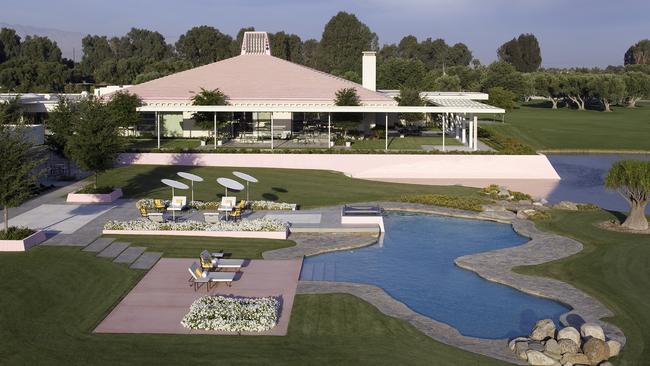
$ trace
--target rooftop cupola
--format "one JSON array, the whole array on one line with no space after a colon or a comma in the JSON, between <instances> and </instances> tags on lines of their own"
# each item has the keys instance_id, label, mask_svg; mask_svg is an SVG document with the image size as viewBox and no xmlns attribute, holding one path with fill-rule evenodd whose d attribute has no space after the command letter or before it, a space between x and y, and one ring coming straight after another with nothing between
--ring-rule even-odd
<instances>
[{"instance_id":1,"label":"rooftop cupola","mask_svg":"<svg viewBox=\"0 0 650 366\"><path fill-rule=\"evenodd\" d=\"M268 34L265 32L248 31L244 33L241 48L241 55L271 55L270 44Z\"/></svg>"}]
</instances>

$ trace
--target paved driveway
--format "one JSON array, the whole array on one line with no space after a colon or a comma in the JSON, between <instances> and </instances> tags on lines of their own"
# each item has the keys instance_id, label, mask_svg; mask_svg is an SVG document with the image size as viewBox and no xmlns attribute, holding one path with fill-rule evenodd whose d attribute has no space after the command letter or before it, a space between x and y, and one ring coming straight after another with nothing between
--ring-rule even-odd
<instances>
[{"instance_id":1,"label":"paved driveway","mask_svg":"<svg viewBox=\"0 0 650 366\"><path fill-rule=\"evenodd\" d=\"M42 229L51 232L69 234L73 233L99 216L105 213L114 207L113 205L99 205L49 204L44 204L10 219L10 226L22 226L34 229Z\"/></svg>"}]
</instances>

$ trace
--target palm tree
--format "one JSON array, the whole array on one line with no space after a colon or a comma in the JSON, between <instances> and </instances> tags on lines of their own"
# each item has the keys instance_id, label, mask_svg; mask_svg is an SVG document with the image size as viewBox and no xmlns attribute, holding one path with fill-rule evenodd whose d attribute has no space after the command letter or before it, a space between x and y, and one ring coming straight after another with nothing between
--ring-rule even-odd
<instances>
[{"instance_id":1,"label":"palm tree","mask_svg":"<svg viewBox=\"0 0 650 366\"><path fill-rule=\"evenodd\" d=\"M634 230L647 230L649 226L645 213L645 209L650 199L650 161L632 160L622 160L613 164L605 179L605 186L610 189L616 189L630 205L630 213L622 226Z\"/></svg>"}]
</instances>

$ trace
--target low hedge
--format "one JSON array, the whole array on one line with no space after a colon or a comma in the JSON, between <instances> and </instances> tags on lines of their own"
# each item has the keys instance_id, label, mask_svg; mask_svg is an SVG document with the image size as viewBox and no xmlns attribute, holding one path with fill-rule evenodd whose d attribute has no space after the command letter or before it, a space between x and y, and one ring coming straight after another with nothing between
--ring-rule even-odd
<instances>
[{"instance_id":1,"label":"low hedge","mask_svg":"<svg viewBox=\"0 0 650 366\"><path fill-rule=\"evenodd\" d=\"M420 195L415 195L403 196L401 199L402 202L414 203L438 206L458 209L478 212L482 211L483 204L487 203L486 200L472 197L466 197L452 196L437 194L422 194Z\"/></svg>"},{"instance_id":2,"label":"low hedge","mask_svg":"<svg viewBox=\"0 0 650 366\"><path fill-rule=\"evenodd\" d=\"M537 153L533 148L518 141L512 138L504 136L496 131L478 127L478 137L489 146L497 150L499 154L516 155L533 155Z\"/></svg>"},{"instance_id":3,"label":"low hedge","mask_svg":"<svg viewBox=\"0 0 650 366\"><path fill-rule=\"evenodd\" d=\"M31 229L24 227L9 227L7 231L4 230L0 230L0 240L22 240L30 236L36 232Z\"/></svg>"},{"instance_id":4,"label":"low hedge","mask_svg":"<svg viewBox=\"0 0 650 366\"><path fill-rule=\"evenodd\" d=\"M89 185L81 189L74 193L81 194L109 194L113 192L114 191L114 187L110 186L104 186L94 187L93 185Z\"/></svg>"}]
</instances>

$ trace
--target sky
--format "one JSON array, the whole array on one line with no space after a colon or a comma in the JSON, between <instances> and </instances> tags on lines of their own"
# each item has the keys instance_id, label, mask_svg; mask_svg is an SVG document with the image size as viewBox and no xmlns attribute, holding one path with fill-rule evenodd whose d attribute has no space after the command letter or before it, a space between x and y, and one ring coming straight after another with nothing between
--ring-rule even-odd
<instances>
[{"instance_id":1,"label":"sky","mask_svg":"<svg viewBox=\"0 0 650 366\"><path fill-rule=\"evenodd\" d=\"M430 38L443 38L449 43L463 42L472 50L475 57L485 64L496 60L496 49L503 43L522 33L534 33L542 46L543 67L601 66L620 65L627 48L641 39L650 38L650 0L377 0L237 0L233 1L201 0L121 0L100 1L46 0L10 1L0 7L0 22L89 34L120 35L135 27L157 30L174 42L187 29L197 25L211 25L226 33L233 35L243 26L254 26L257 30L274 32L282 30L300 35L303 39L320 38L325 23L340 10L353 13L378 35L380 44L398 42L403 36L411 34L421 39Z\"/></svg>"}]
</instances>

